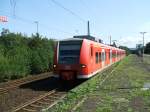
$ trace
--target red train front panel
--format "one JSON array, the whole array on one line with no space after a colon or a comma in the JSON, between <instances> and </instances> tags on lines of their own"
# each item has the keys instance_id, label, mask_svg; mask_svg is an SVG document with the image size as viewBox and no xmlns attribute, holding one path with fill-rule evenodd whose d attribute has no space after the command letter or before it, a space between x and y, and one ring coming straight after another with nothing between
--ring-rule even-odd
<instances>
[{"instance_id":1,"label":"red train front panel","mask_svg":"<svg viewBox=\"0 0 150 112\"><path fill-rule=\"evenodd\" d=\"M58 42L56 49L57 49L57 52L55 52L54 65L54 76L57 77L61 78L63 80L70 80L76 78L76 75L80 73L81 69L81 64L79 62L80 56L80 52L82 45L82 41L84 40L78 39L79 40L75 39L73 40L67 39L69 40L66 40Z\"/></svg>"}]
</instances>

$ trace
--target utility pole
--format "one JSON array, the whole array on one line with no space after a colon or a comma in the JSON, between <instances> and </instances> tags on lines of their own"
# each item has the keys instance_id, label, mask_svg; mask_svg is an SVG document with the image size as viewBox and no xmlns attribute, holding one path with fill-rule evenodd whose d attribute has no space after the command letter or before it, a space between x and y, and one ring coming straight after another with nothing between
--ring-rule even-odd
<instances>
[{"instance_id":1,"label":"utility pole","mask_svg":"<svg viewBox=\"0 0 150 112\"><path fill-rule=\"evenodd\" d=\"M110 36L110 46L111 44L111 34Z\"/></svg>"},{"instance_id":2,"label":"utility pole","mask_svg":"<svg viewBox=\"0 0 150 112\"><path fill-rule=\"evenodd\" d=\"M37 30L37 36L39 34L38 31L38 26L39 22L37 21L33 22L36 24Z\"/></svg>"},{"instance_id":3,"label":"utility pole","mask_svg":"<svg viewBox=\"0 0 150 112\"><path fill-rule=\"evenodd\" d=\"M141 35L142 33L143 39L143 54L142 52L143 62L144 60L144 35L148 32L140 32Z\"/></svg>"},{"instance_id":4,"label":"utility pole","mask_svg":"<svg viewBox=\"0 0 150 112\"><path fill-rule=\"evenodd\" d=\"M89 20L87 23L87 35L90 36L90 29Z\"/></svg>"}]
</instances>

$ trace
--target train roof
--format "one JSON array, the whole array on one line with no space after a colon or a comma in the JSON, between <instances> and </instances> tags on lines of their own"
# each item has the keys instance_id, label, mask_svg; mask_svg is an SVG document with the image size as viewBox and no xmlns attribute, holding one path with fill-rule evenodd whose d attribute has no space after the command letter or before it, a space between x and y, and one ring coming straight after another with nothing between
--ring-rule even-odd
<instances>
[{"instance_id":1,"label":"train roof","mask_svg":"<svg viewBox=\"0 0 150 112\"><path fill-rule=\"evenodd\" d=\"M111 46L101 43L97 42L98 41L94 41L92 40L87 38L83 38L84 36L84 34L82 38L82 36L74 36L74 38L71 38L60 40L60 42L63 41L81 41L85 40L91 43L91 42L95 44L100 45L100 46L106 48L104 49L109 49L116 50L125 51L125 50ZM91 37L92 37L92 36L91 35ZM80 39L80 37L81 37L81 38Z\"/></svg>"},{"instance_id":2,"label":"train roof","mask_svg":"<svg viewBox=\"0 0 150 112\"><path fill-rule=\"evenodd\" d=\"M78 41L76 40L82 41L84 39L78 38L67 38L69 39L64 39L59 41Z\"/></svg>"}]
</instances>

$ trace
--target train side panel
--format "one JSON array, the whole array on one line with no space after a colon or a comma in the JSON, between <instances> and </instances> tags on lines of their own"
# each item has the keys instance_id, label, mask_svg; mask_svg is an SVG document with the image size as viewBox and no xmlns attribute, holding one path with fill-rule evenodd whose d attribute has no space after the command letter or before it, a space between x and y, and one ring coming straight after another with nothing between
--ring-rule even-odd
<instances>
[{"instance_id":1,"label":"train side panel","mask_svg":"<svg viewBox=\"0 0 150 112\"><path fill-rule=\"evenodd\" d=\"M87 40L84 39L82 45L80 53L80 57L79 61L80 59L81 69L80 74L77 75L77 78L81 78L88 77L87 75L89 74L91 70L90 66L91 66L89 61L90 55L89 57L90 51L89 52L90 46Z\"/></svg>"}]
</instances>

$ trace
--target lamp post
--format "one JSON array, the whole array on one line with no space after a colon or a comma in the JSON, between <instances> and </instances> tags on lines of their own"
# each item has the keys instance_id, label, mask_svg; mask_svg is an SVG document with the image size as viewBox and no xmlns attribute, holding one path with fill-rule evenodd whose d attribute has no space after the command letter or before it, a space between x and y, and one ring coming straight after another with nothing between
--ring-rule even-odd
<instances>
[{"instance_id":1,"label":"lamp post","mask_svg":"<svg viewBox=\"0 0 150 112\"><path fill-rule=\"evenodd\" d=\"M148 32L140 32L141 35L142 33L143 39L143 51L142 56L144 61L144 35Z\"/></svg>"},{"instance_id":2,"label":"lamp post","mask_svg":"<svg viewBox=\"0 0 150 112\"><path fill-rule=\"evenodd\" d=\"M109 38L110 39L110 43L109 43L111 46L111 34Z\"/></svg>"}]
</instances>

